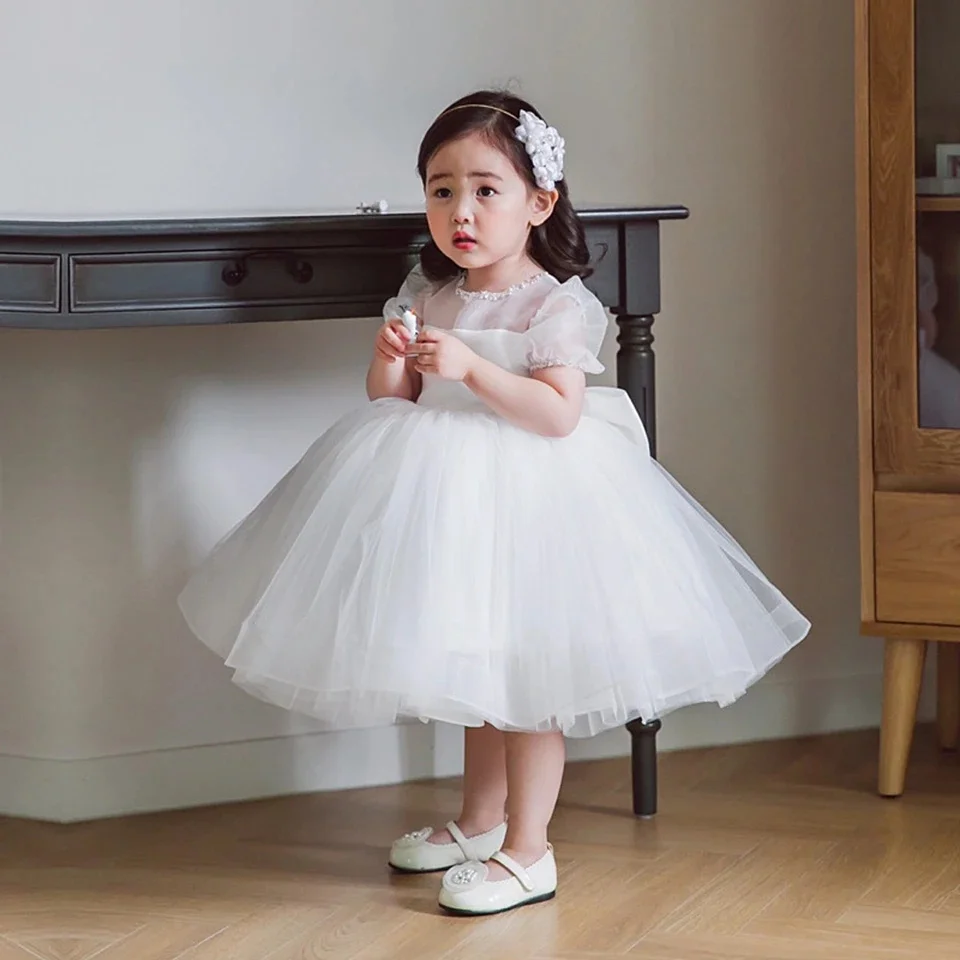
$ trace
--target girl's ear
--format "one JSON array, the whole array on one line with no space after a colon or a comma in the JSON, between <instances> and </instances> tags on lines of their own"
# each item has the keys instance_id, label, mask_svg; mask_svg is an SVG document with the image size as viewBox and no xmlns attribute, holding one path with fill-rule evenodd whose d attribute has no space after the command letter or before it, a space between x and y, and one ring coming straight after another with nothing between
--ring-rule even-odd
<instances>
[{"instance_id":1,"label":"girl's ear","mask_svg":"<svg viewBox=\"0 0 960 960\"><path fill-rule=\"evenodd\" d=\"M530 223L532 227L541 226L552 214L559 195L557 189L549 190L537 189L533 194L531 200L531 208Z\"/></svg>"}]
</instances>

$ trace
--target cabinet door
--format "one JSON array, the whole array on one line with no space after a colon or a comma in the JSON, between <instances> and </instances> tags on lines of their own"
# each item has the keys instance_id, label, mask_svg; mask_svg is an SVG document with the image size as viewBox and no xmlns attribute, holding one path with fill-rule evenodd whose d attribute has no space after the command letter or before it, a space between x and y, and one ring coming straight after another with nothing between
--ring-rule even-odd
<instances>
[{"instance_id":1,"label":"cabinet door","mask_svg":"<svg viewBox=\"0 0 960 960\"><path fill-rule=\"evenodd\" d=\"M874 469L880 473L960 482L960 3L955 0L868 0L869 167Z\"/></svg>"}]
</instances>

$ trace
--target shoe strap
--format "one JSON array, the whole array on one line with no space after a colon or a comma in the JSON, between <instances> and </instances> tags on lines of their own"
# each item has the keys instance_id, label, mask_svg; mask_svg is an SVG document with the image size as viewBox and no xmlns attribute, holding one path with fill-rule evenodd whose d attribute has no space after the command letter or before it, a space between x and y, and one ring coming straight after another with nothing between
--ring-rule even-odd
<instances>
[{"instance_id":1,"label":"shoe strap","mask_svg":"<svg viewBox=\"0 0 960 960\"><path fill-rule=\"evenodd\" d=\"M446 824L446 828L449 832L460 849L466 861L481 859L476 854L476 852L470 839L466 837L455 821L451 821Z\"/></svg>"},{"instance_id":2,"label":"shoe strap","mask_svg":"<svg viewBox=\"0 0 960 960\"><path fill-rule=\"evenodd\" d=\"M499 851L493 854L490 859L498 863L510 872L520 883L523 888L528 892L532 892L534 888L534 884L525 868L523 867L507 854Z\"/></svg>"}]
</instances>

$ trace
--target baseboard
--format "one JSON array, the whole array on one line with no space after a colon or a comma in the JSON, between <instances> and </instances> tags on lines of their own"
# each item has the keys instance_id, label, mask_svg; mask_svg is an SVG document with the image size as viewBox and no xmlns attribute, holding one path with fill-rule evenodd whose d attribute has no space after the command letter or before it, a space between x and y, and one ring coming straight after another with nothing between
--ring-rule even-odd
<instances>
[{"instance_id":1,"label":"baseboard","mask_svg":"<svg viewBox=\"0 0 960 960\"><path fill-rule=\"evenodd\" d=\"M306 792L335 790L457 775L462 763L461 733L457 728L415 723L395 727L337 733L321 733L75 760L36 759L0 756L0 814L62 823ZM692 707L667 716L658 743L662 751L877 727L880 715L881 681L879 674L758 684L741 701L723 710L706 706ZM587 740L569 741L570 761L622 756L629 752L629 736L621 729ZM933 717L932 683L927 682L920 713L923 721Z\"/></svg>"}]
</instances>

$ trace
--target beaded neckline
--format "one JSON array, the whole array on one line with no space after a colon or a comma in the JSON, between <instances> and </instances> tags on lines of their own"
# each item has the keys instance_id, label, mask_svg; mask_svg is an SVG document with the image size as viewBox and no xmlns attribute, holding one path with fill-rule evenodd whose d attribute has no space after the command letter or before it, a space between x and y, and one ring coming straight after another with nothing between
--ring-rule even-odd
<instances>
[{"instance_id":1,"label":"beaded neckline","mask_svg":"<svg viewBox=\"0 0 960 960\"><path fill-rule=\"evenodd\" d=\"M483 300L494 301L504 299L538 281L546 275L546 270L511 286L502 291L489 291L485 290L469 291L463 289L467 274L461 274L456 283L455 289L457 294L460 298L468 301L475 300Z\"/></svg>"}]
</instances>

